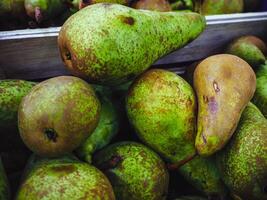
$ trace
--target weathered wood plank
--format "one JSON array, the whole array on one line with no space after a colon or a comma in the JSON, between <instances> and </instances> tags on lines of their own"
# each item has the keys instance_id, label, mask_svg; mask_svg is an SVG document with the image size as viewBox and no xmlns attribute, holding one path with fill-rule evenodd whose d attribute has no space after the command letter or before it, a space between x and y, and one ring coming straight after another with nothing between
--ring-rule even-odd
<instances>
[{"instance_id":1,"label":"weathered wood plank","mask_svg":"<svg viewBox=\"0 0 267 200\"><path fill-rule=\"evenodd\" d=\"M27 30L13 31L0 32L0 79L6 78L31 79L38 79L50 77L67 74L70 74L65 68L60 58L57 46L57 37L60 27L54 28ZM244 35L252 34L267 40L267 12L261 13L251 13L243 14L223 15L211 16L207 17L207 27L203 34L197 39L185 47L166 56L157 61L154 65L160 65L162 66L175 63L180 63L198 60L213 54L222 52L224 46L234 38Z\"/></svg>"}]
</instances>

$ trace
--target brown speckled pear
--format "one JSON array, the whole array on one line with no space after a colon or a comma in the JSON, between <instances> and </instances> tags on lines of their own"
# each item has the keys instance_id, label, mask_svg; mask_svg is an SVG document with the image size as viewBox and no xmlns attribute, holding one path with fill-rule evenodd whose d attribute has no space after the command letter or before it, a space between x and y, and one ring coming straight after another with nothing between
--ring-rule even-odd
<instances>
[{"instance_id":1,"label":"brown speckled pear","mask_svg":"<svg viewBox=\"0 0 267 200\"><path fill-rule=\"evenodd\" d=\"M243 110L253 96L256 88L256 76L250 65L239 57L227 54L220 54L209 57L201 62L194 71L194 87L197 94L198 102L197 138L196 139L195 144L199 154L203 156L208 156L213 154L224 147L231 137L236 128Z\"/></svg>"},{"instance_id":2,"label":"brown speckled pear","mask_svg":"<svg viewBox=\"0 0 267 200\"><path fill-rule=\"evenodd\" d=\"M25 144L34 152L42 156L52 157L62 155L73 150L79 146L81 142L93 132L97 125L99 119L100 107L100 103L96 96L94 91L91 86L79 78L70 76L62 76L58 77L52 78L40 83L33 88L28 95L24 97L20 105L18 115L18 121L20 134Z\"/></svg>"},{"instance_id":3,"label":"brown speckled pear","mask_svg":"<svg viewBox=\"0 0 267 200\"><path fill-rule=\"evenodd\" d=\"M106 3L100 3L98 4L90 5L73 15L65 22L60 31L58 41L61 56L64 63L71 72L76 75L87 79L98 84L115 85L131 80L151 66L156 61L162 56L182 47L196 38L205 29L205 18L196 13L159 12L155 11L134 9L123 5Z\"/></svg>"},{"instance_id":4,"label":"brown speckled pear","mask_svg":"<svg viewBox=\"0 0 267 200\"><path fill-rule=\"evenodd\" d=\"M166 161L179 166L194 157L196 153L195 145L196 127L195 129L196 115L196 101L193 89L186 81L176 74L167 70L157 69L151 69L142 74L134 81L129 90L126 99L126 107L129 120L133 126L139 138L151 148L162 156Z\"/></svg>"},{"instance_id":5,"label":"brown speckled pear","mask_svg":"<svg viewBox=\"0 0 267 200\"><path fill-rule=\"evenodd\" d=\"M37 161L31 160L27 167L30 167L25 172L24 176L16 197L16 200L115 200L115 198L111 184L102 172L95 167L71 158L65 157L52 159L38 159Z\"/></svg>"}]
</instances>

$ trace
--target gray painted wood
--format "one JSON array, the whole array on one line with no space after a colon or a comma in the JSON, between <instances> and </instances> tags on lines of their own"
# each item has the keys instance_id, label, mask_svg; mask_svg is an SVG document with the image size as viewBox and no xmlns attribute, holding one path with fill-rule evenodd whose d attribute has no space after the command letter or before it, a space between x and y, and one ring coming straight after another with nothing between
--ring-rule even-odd
<instances>
[{"instance_id":1,"label":"gray painted wood","mask_svg":"<svg viewBox=\"0 0 267 200\"><path fill-rule=\"evenodd\" d=\"M30 30L8 31L0 32L0 79L8 78L29 79L39 79L61 75L66 75L70 73L65 68L60 58L57 46L57 37L60 27L54 28L38 29ZM242 14L222 15L210 16L206 17L207 23L207 28L201 35L201 36L185 47L166 56L157 61L154 65L161 65L161 67L169 64L189 62L205 58L210 55L222 52L225 45L235 38L244 35L252 34L267 40L267 12L263 12L261 13L250 13ZM183 68L172 69L178 73L183 72Z\"/></svg>"}]
</instances>

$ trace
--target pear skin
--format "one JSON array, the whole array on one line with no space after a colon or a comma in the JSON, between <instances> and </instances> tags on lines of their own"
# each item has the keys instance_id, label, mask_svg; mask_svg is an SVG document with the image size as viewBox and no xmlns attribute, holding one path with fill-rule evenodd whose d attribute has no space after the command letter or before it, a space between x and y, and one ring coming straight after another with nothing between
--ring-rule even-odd
<instances>
[{"instance_id":1,"label":"pear skin","mask_svg":"<svg viewBox=\"0 0 267 200\"><path fill-rule=\"evenodd\" d=\"M197 134L195 144L199 155L205 156L209 156L213 154L224 147L231 137L236 128L243 110L251 99L252 98L256 88L256 76L250 65L239 57L227 54L219 54L207 58L200 63L195 70L194 75L194 87L197 94L198 102Z\"/></svg>"},{"instance_id":2,"label":"pear skin","mask_svg":"<svg viewBox=\"0 0 267 200\"><path fill-rule=\"evenodd\" d=\"M157 69L151 69L142 74L134 81L129 90L126 99L126 108L129 120L136 132L139 138L147 145L162 156L167 162L179 166L191 159L195 156L196 152L195 145L194 146L195 140L196 105L196 101L194 92L191 86L186 81L176 74L167 70Z\"/></svg>"},{"instance_id":3,"label":"pear skin","mask_svg":"<svg viewBox=\"0 0 267 200\"><path fill-rule=\"evenodd\" d=\"M160 12L154 11L133 9L119 4L101 3L86 7L70 17L61 28L58 39L58 43L62 59L69 70L76 75L87 79L98 84L115 85L131 80L151 66L157 60L161 57L187 44L196 38L205 29L205 18L197 13Z\"/></svg>"},{"instance_id":4,"label":"pear skin","mask_svg":"<svg viewBox=\"0 0 267 200\"><path fill-rule=\"evenodd\" d=\"M75 199L98 200L115 200L114 192L110 183L106 176L99 170L93 166L83 162L73 159L66 157L62 157L64 158L59 158L39 160L37 162L29 163L29 168L26 172L18 191L16 198L16 200L40 200L55 199L66 200Z\"/></svg>"},{"instance_id":5,"label":"pear skin","mask_svg":"<svg viewBox=\"0 0 267 200\"><path fill-rule=\"evenodd\" d=\"M18 120L20 135L27 147L37 154L42 156L53 157L60 156L72 151L80 145L94 130L98 124L101 105L92 87L80 78L69 76L59 76L44 81L36 85L23 99L20 105L18 113Z\"/></svg>"},{"instance_id":6,"label":"pear skin","mask_svg":"<svg viewBox=\"0 0 267 200\"><path fill-rule=\"evenodd\" d=\"M238 127L229 143L225 147L224 149L217 154L217 164L223 180L232 193L232 196L236 197L235 199L263 200L267 200L267 142L266 138L267 132L267 121L257 107L250 102L242 114Z\"/></svg>"}]
</instances>

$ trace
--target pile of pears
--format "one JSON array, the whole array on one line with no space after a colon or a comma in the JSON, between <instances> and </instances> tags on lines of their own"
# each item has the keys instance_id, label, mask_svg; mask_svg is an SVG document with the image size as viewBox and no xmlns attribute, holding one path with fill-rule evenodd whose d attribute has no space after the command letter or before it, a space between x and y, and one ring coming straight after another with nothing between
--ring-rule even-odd
<instances>
[{"instance_id":1,"label":"pile of pears","mask_svg":"<svg viewBox=\"0 0 267 200\"><path fill-rule=\"evenodd\" d=\"M1 155L3 162L0 162L0 199L33 200L116 200L218 200L241 200L267 200L267 119L267 75L266 46L262 40L253 36L246 36L233 41L222 54L213 55L195 64L188 74L188 79L165 69L150 69L151 65L161 57L186 45L199 36L205 30L205 19L202 15L192 12L161 12L137 9L118 4L101 3L88 6L70 17L63 25L58 37L58 44L62 61L74 76L58 76L39 82L9 79L0 81L0 111ZM9 153L11 148L17 154L26 154L18 160L14 154L5 160L3 152ZM15 167L10 170L10 159Z\"/></svg>"},{"instance_id":2,"label":"pile of pears","mask_svg":"<svg viewBox=\"0 0 267 200\"><path fill-rule=\"evenodd\" d=\"M89 5L100 3L109 3L118 4L134 8L164 12L176 11L197 12L204 15L225 14L247 12L252 12L260 10L263 0L234 0L230 1L226 0L221 0L217 1L211 0L203 0L205 1L197 0L0 0L0 30L9 30L31 28L38 28L60 26L73 14L79 10Z\"/></svg>"}]
</instances>

